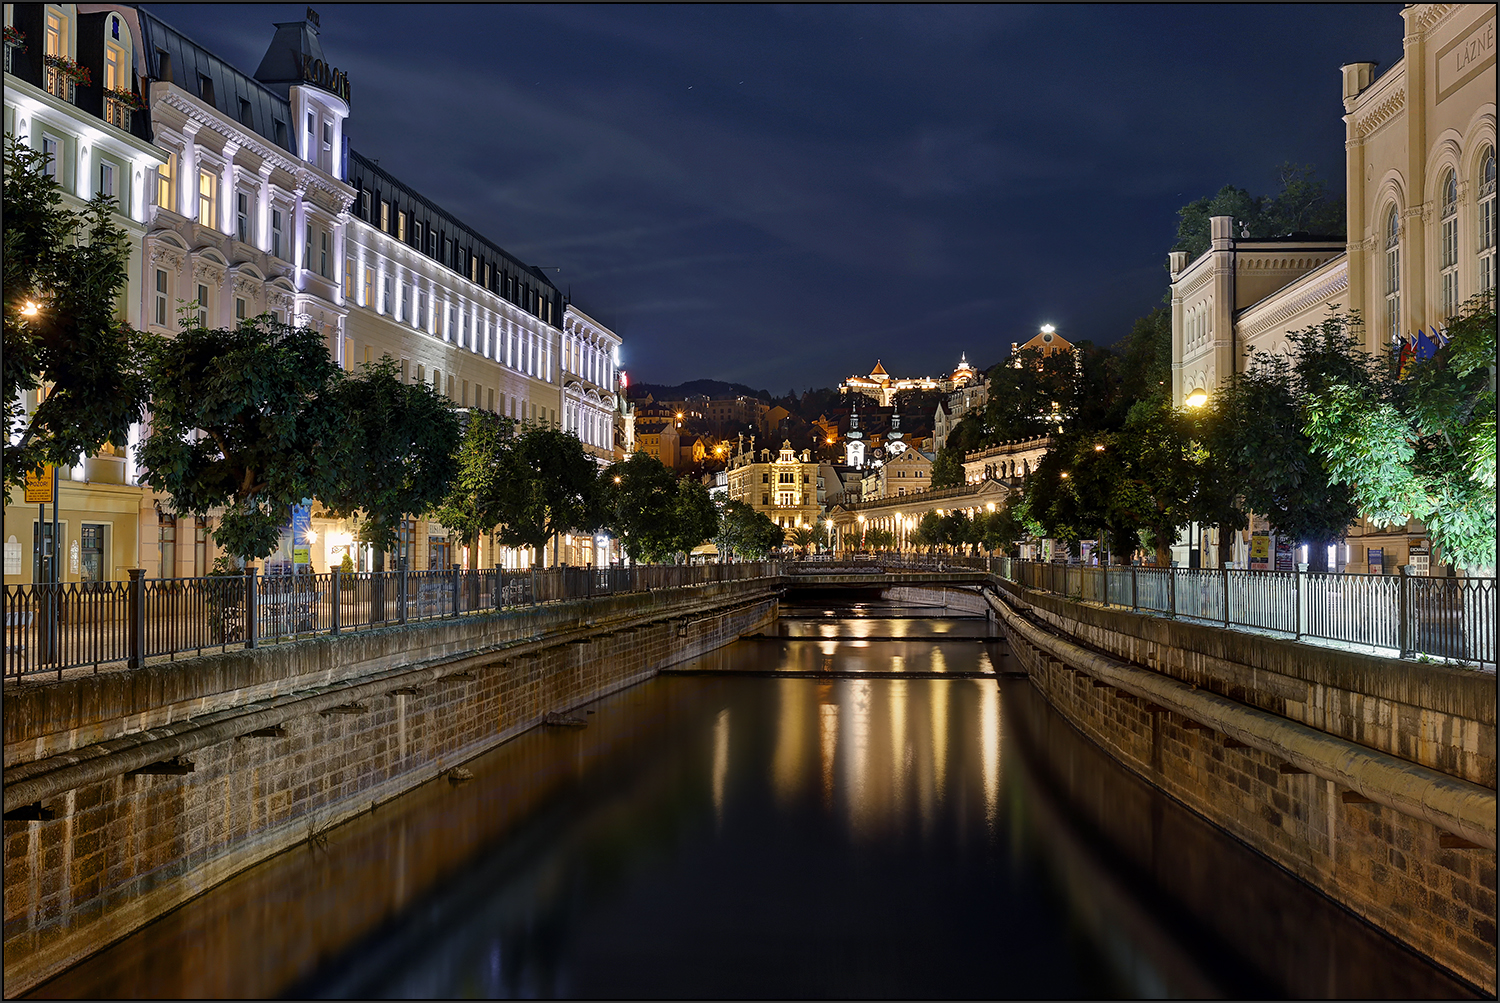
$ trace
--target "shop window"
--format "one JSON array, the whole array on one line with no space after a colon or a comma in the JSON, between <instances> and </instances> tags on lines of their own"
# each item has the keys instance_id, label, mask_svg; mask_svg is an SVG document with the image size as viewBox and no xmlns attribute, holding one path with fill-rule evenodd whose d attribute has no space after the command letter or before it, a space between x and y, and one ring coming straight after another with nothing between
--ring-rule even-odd
<instances>
[{"instance_id":1,"label":"shop window","mask_svg":"<svg viewBox=\"0 0 1500 1003\"><path fill-rule=\"evenodd\" d=\"M85 524L81 527L79 576L82 582L99 582L105 580L105 575L108 569L106 546L106 526L97 524Z\"/></svg>"}]
</instances>

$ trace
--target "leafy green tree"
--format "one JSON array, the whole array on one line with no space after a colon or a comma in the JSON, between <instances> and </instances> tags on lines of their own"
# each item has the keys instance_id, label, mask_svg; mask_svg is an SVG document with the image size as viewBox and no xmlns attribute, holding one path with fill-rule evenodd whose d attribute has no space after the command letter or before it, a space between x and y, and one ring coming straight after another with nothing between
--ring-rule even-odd
<instances>
[{"instance_id":1,"label":"leafy green tree","mask_svg":"<svg viewBox=\"0 0 1500 1003\"><path fill-rule=\"evenodd\" d=\"M673 527L678 496L676 481L671 472L659 462L646 454L639 452L603 471L604 522L620 539L627 555L634 562L653 560L675 549Z\"/></svg>"},{"instance_id":2,"label":"leafy green tree","mask_svg":"<svg viewBox=\"0 0 1500 1003\"><path fill-rule=\"evenodd\" d=\"M527 426L502 453L495 502L501 525L495 536L503 545L531 547L539 564L545 542L568 530L594 530L590 524L598 510L593 494L597 489L598 468L575 435L548 426Z\"/></svg>"},{"instance_id":3,"label":"leafy green tree","mask_svg":"<svg viewBox=\"0 0 1500 1003\"><path fill-rule=\"evenodd\" d=\"M453 474L447 493L435 513L443 525L457 532L462 543L473 547L482 533L492 532L502 519L498 501L501 492L502 456L513 440L515 425L513 420L486 411L471 409L467 414L463 435L458 445Z\"/></svg>"},{"instance_id":4,"label":"leafy green tree","mask_svg":"<svg viewBox=\"0 0 1500 1003\"><path fill-rule=\"evenodd\" d=\"M946 443L938 452L931 469L931 488L937 489L962 485L965 480L962 454L950 443Z\"/></svg>"},{"instance_id":5,"label":"leafy green tree","mask_svg":"<svg viewBox=\"0 0 1500 1003\"><path fill-rule=\"evenodd\" d=\"M721 554L731 552L742 558L763 559L784 542L785 534L783 529L762 513L755 511L752 506L737 500L725 502L721 516L719 533L715 541Z\"/></svg>"},{"instance_id":6,"label":"leafy green tree","mask_svg":"<svg viewBox=\"0 0 1500 1003\"><path fill-rule=\"evenodd\" d=\"M126 282L130 250L125 231L113 222L114 200L101 194L76 213L64 206L61 186L45 173L45 157L6 134L4 152L3 219L3 388L7 434L3 450L4 483L7 488L23 484L27 473L48 464L69 465L109 443L124 444L130 424L140 421L148 392L145 361L148 340L116 318L118 294ZM24 395L45 386L51 390L30 416L25 409Z\"/></svg>"},{"instance_id":7,"label":"leafy green tree","mask_svg":"<svg viewBox=\"0 0 1500 1003\"><path fill-rule=\"evenodd\" d=\"M915 547L926 549L942 545L945 541L944 528L942 524L942 518L935 512L927 512L920 518L916 527L909 535L908 540Z\"/></svg>"},{"instance_id":8,"label":"leafy green tree","mask_svg":"<svg viewBox=\"0 0 1500 1003\"><path fill-rule=\"evenodd\" d=\"M427 514L445 498L454 475L454 456L460 437L460 420L442 395L424 382L402 383L396 361L387 355L355 376L333 380L329 397L338 417L339 429L327 454L328 479L318 497L333 514L346 518L361 514L359 539L374 546L376 572L384 570L384 554L395 546L397 528L405 517ZM473 544L473 536L463 542Z\"/></svg>"},{"instance_id":9,"label":"leafy green tree","mask_svg":"<svg viewBox=\"0 0 1500 1003\"><path fill-rule=\"evenodd\" d=\"M673 537L671 544L673 551L686 554L705 542L715 537L719 526L719 512L705 485L699 479L683 478L677 482L677 495L673 511L672 525Z\"/></svg>"},{"instance_id":10,"label":"leafy green tree","mask_svg":"<svg viewBox=\"0 0 1500 1003\"><path fill-rule=\"evenodd\" d=\"M1247 509L1264 515L1277 534L1308 544L1310 569L1325 572L1327 544L1342 537L1359 512L1353 489L1335 477L1307 431L1304 409L1309 387L1285 358L1254 355L1249 370L1235 376L1228 387L1220 391L1219 415L1209 449L1230 469L1244 471L1243 496Z\"/></svg>"},{"instance_id":11,"label":"leafy green tree","mask_svg":"<svg viewBox=\"0 0 1500 1003\"><path fill-rule=\"evenodd\" d=\"M337 449L348 419L333 405L334 391L342 374L330 358L319 332L287 326L264 316L244 321L235 329L184 328L174 339L155 339L147 368L153 391L152 432L140 450L145 483L168 494L176 512L203 515L223 508L214 537L225 550L243 559L259 559L274 551L293 504L324 495L329 484L329 455Z\"/></svg>"},{"instance_id":12,"label":"leafy green tree","mask_svg":"<svg viewBox=\"0 0 1500 1003\"><path fill-rule=\"evenodd\" d=\"M1325 182L1318 178L1314 167L1286 162L1278 169L1279 191L1275 196L1253 196L1243 189L1226 184L1216 195L1198 199L1179 210L1178 240L1175 249L1187 251L1190 261L1204 253L1210 245L1210 217L1226 215L1234 217L1237 237L1242 223L1247 226L1252 239L1303 231L1320 236L1341 236L1346 230L1345 201L1331 194Z\"/></svg>"},{"instance_id":13,"label":"leafy green tree","mask_svg":"<svg viewBox=\"0 0 1500 1003\"><path fill-rule=\"evenodd\" d=\"M1449 339L1431 360L1412 362L1404 379L1361 351L1358 320L1339 315L1294 336L1297 374L1306 391L1304 407L1307 435L1326 462L1331 475L1349 486L1361 511L1376 524L1405 523L1408 518L1420 519L1450 562L1487 574L1495 567L1496 444L1494 371L1496 319L1492 297L1474 298L1449 325Z\"/></svg>"}]
</instances>

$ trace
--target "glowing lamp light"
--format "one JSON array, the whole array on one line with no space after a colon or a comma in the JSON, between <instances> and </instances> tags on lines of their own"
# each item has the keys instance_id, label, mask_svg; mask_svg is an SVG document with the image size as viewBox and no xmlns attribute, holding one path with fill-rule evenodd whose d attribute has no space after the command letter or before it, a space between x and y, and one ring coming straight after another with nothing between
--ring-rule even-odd
<instances>
[{"instance_id":1,"label":"glowing lamp light","mask_svg":"<svg viewBox=\"0 0 1500 1003\"><path fill-rule=\"evenodd\" d=\"M1185 402L1187 406L1195 408L1202 406L1207 402L1208 396L1204 390L1195 390L1187 397Z\"/></svg>"},{"instance_id":2,"label":"glowing lamp light","mask_svg":"<svg viewBox=\"0 0 1500 1003\"><path fill-rule=\"evenodd\" d=\"M1103 444L1096 444L1094 447L1095 451L1102 452L1105 448Z\"/></svg>"},{"instance_id":3,"label":"glowing lamp light","mask_svg":"<svg viewBox=\"0 0 1500 1003\"><path fill-rule=\"evenodd\" d=\"M39 305L28 299L20 310L21 315L28 318L37 316L40 311Z\"/></svg>"},{"instance_id":4,"label":"glowing lamp light","mask_svg":"<svg viewBox=\"0 0 1500 1003\"><path fill-rule=\"evenodd\" d=\"M1041 333L1048 334L1055 332L1055 327L1050 324L1043 324L1040 329Z\"/></svg>"},{"instance_id":5,"label":"glowing lamp light","mask_svg":"<svg viewBox=\"0 0 1500 1003\"><path fill-rule=\"evenodd\" d=\"M613 479L615 484L620 484L622 481L621 477L615 476Z\"/></svg>"},{"instance_id":6,"label":"glowing lamp light","mask_svg":"<svg viewBox=\"0 0 1500 1003\"><path fill-rule=\"evenodd\" d=\"M1064 471L1059 475L1064 479L1069 478L1069 472Z\"/></svg>"}]
</instances>

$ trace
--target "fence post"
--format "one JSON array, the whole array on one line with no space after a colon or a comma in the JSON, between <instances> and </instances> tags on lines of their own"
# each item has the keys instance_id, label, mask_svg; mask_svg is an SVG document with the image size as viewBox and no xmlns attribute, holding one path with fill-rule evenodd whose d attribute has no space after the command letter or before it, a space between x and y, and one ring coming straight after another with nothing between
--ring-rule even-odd
<instances>
[{"instance_id":1,"label":"fence post","mask_svg":"<svg viewBox=\"0 0 1500 1003\"><path fill-rule=\"evenodd\" d=\"M1130 567L1131 583L1131 606L1133 611L1138 611L1137 574L1137 570L1136 566L1133 562Z\"/></svg>"},{"instance_id":2,"label":"fence post","mask_svg":"<svg viewBox=\"0 0 1500 1003\"><path fill-rule=\"evenodd\" d=\"M133 568L128 570L129 580L129 605L128 662L129 668L140 668L144 666L145 654L144 620L145 588L144 569Z\"/></svg>"},{"instance_id":3,"label":"fence post","mask_svg":"<svg viewBox=\"0 0 1500 1003\"><path fill-rule=\"evenodd\" d=\"M537 578L536 569L534 565L529 568L530 580L530 584L531 606L537 606Z\"/></svg>"},{"instance_id":4,"label":"fence post","mask_svg":"<svg viewBox=\"0 0 1500 1003\"><path fill-rule=\"evenodd\" d=\"M1224 621L1227 629L1231 621L1230 610L1229 571L1228 567L1221 567L1221 571L1223 588L1223 601Z\"/></svg>"},{"instance_id":5,"label":"fence post","mask_svg":"<svg viewBox=\"0 0 1500 1003\"><path fill-rule=\"evenodd\" d=\"M1297 563L1294 575L1295 588L1294 593L1296 613L1295 632L1295 638L1299 639L1303 636L1304 622L1303 599L1303 575L1307 566L1303 563Z\"/></svg>"},{"instance_id":6,"label":"fence post","mask_svg":"<svg viewBox=\"0 0 1500 1003\"><path fill-rule=\"evenodd\" d=\"M1169 616L1175 617L1177 612L1176 599L1176 591L1177 570L1174 565L1170 564L1167 569L1168 574L1169 594Z\"/></svg>"},{"instance_id":7,"label":"fence post","mask_svg":"<svg viewBox=\"0 0 1500 1003\"><path fill-rule=\"evenodd\" d=\"M256 648L258 644L257 573L253 567L246 567L245 575L246 602L245 606L246 616L246 648Z\"/></svg>"},{"instance_id":8,"label":"fence post","mask_svg":"<svg viewBox=\"0 0 1500 1003\"><path fill-rule=\"evenodd\" d=\"M1400 657L1411 657L1414 652L1411 642L1409 624L1411 609L1410 578L1404 567L1397 569L1400 576L1398 587L1398 641Z\"/></svg>"},{"instance_id":9,"label":"fence post","mask_svg":"<svg viewBox=\"0 0 1500 1003\"><path fill-rule=\"evenodd\" d=\"M460 589L461 569L458 563L451 564L452 614L456 618L460 612Z\"/></svg>"},{"instance_id":10,"label":"fence post","mask_svg":"<svg viewBox=\"0 0 1500 1003\"><path fill-rule=\"evenodd\" d=\"M340 569L334 568L332 572L331 594L332 602L331 634L335 636L340 635L341 625L341 589L342 573Z\"/></svg>"},{"instance_id":11,"label":"fence post","mask_svg":"<svg viewBox=\"0 0 1500 1003\"><path fill-rule=\"evenodd\" d=\"M399 617L398 622L404 625L407 621L408 568L405 560L403 560L397 574L399 591L399 605L398 609Z\"/></svg>"}]
</instances>

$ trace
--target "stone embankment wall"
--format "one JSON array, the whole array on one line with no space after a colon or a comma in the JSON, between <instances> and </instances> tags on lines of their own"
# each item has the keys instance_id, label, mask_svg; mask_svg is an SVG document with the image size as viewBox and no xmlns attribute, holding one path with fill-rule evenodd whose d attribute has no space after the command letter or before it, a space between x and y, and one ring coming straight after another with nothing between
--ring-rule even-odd
<instances>
[{"instance_id":1,"label":"stone embankment wall","mask_svg":"<svg viewBox=\"0 0 1500 1003\"><path fill-rule=\"evenodd\" d=\"M773 621L778 606L773 581L747 581L606 597L321 638L58 682L5 686L5 808L8 815L38 805L49 819L4 822L4 970L7 995L18 994L243 869L390 799L558 713L647 678L665 666L716 648Z\"/></svg>"},{"instance_id":2,"label":"stone embankment wall","mask_svg":"<svg viewBox=\"0 0 1500 1003\"><path fill-rule=\"evenodd\" d=\"M1002 582L989 597L1015 659L1054 707L1115 760L1340 903L1488 994L1496 990L1495 679L1479 672L1367 656L1074 603Z\"/></svg>"}]
</instances>

